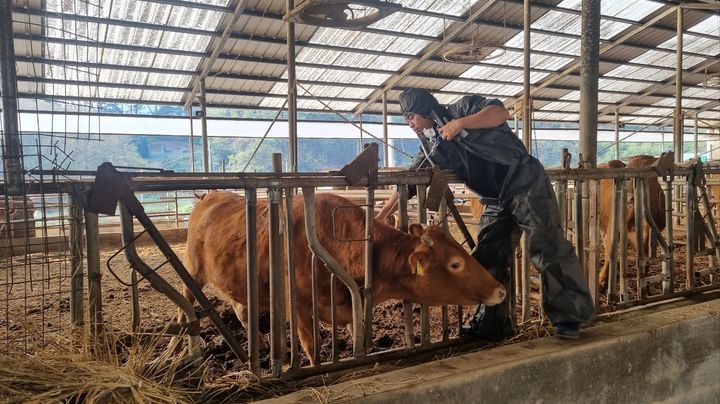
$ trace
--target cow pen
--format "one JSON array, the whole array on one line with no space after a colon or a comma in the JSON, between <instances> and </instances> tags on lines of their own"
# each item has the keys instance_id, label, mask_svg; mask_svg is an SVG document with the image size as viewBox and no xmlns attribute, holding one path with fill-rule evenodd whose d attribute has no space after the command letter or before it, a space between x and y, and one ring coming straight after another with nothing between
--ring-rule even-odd
<instances>
[{"instance_id":1,"label":"cow pen","mask_svg":"<svg viewBox=\"0 0 720 404\"><path fill-rule=\"evenodd\" d=\"M194 341L195 355L208 356L197 348L197 337L201 335L200 318L208 317L216 330L209 333L222 336L225 354L263 380L277 378L302 378L335 371L361 368L376 363L459 352L477 347L479 343L459 337L459 329L472 307L414 307L412 302L401 302L402 324L392 324L401 330L402 340L390 344L391 348L373 347L374 333L381 333L366 293L373 288L371 275L362 286L347 281L343 268L332 266L333 260L308 232L312 250L327 267L353 291L352 351L348 351L338 324L323 326L314 321L315 347L330 343L315 365L309 365L298 347L294 304L293 259L287 235L291 234L287 195L301 193L308 207L315 193L334 187L360 186L365 200L360 202L371 219L380 187L418 185L417 211L408 213L407 193L400 191L399 229L407 229L409 220L439 224L462 240L462 216L449 214L447 200L443 198L436 212L425 209L432 183L430 172L383 172L373 165L353 177L337 171L324 174L265 173L261 174L166 174L118 171L108 164L100 167L95 178L28 184L26 200L33 200L34 215L26 205L10 213L11 202L7 197L2 263L6 276L2 284L7 292L3 304L2 351L7 354L26 354L55 342L58 335L73 329L89 329L86 338L96 338L100 333L122 328L136 335L182 335ZM656 166L639 169L548 169L564 216L563 227L579 251L600 314L720 288L717 237L713 205L704 174L716 172L719 166L696 164L677 165L661 160ZM255 222L247 221L249 329L244 333L232 332L211 301L195 287L201 310L196 312L178 292L180 284L192 286L179 258L162 236L181 229L159 230L136 196L151 193L178 195L230 189L245 196L248 217L256 217L256 199L269 198L269 221L256 226L269 226L271 267L270 356L260 352L260 316L257 301ZM641 250L629 261L623 232L617 232L612 251L604 257L620 257L619 265L612 259L607 290L601 290L597 279L601 251L597 223L597 184L600 179L613 179L615 186L613 223L616 229L624 219L625 189L628 182L634 183L634 211L645 212L648 199L645 179L659 176L667 203L665 235L659 233L649 214L635 215L637 228L647 221L651 228L651 240L638 240L638 245L652 242L660 248L644 256ZM544 322L538 304L541 292L539 277L519 256L514 289L510 293L521 329ZM169 324L166 317L144 316L142 290L147 290L146 282L167 297L162 305L181 308L189 316L186 324ZM148 265L136 252L133 218L151 238L158 264ZM115 279L127 287L130 299L108 302L107 281ZM99 232L101 222L112 222L110 229L116 230L115 204L119 201L121 239ZM105 314L111 304L125 304L123 321ZM372 227L370 219L365 239L352 241L364 243L371 257ZM115 252L101 261L100 244ZM306 210L307 229L311 229L313 212ZM672 190L680 184L683 195L672 196ZM117 264L121 254L130 264ZM158 271L163 265L172 267L173 271ZM678 252L684 253L685 261L678 261ZM371 264L366 264L366 274L371 274ZM176 217L168 222L185 223Z\"/></svg>"}]
</instances>

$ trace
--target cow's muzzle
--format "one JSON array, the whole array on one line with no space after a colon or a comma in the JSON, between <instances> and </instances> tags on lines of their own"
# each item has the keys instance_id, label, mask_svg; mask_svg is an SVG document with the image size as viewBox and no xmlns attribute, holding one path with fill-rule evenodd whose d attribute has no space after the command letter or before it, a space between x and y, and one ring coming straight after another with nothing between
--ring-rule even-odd
<instances>
[{"instance_id":1,"label":"cow's muzzle","mask_svg":"<svg viewBox=\"0 0 720 404\"><path fill-rule=\"evenodd\" d=\"M496 305L502 302L506 298L507 294L506 288L501 285L495 288L487 299L485 299L484 304L489 306Z\"/></svg>"}]
</instances>

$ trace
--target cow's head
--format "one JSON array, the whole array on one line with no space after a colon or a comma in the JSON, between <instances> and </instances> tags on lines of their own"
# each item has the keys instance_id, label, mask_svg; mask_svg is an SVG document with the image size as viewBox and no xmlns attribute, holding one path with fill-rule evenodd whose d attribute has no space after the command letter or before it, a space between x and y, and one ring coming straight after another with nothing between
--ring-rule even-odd
<instances>
[{"instance_id":1,"label":"cow's head","mask_svg":"<svg viewBox=\"0 0 720 404\"><path fill-rule=\"evenodd\" d=\"M507 293L503 286L459 244L455 240L448 236L438 226L429 226L425 228L418 224L412 224L409 228L409 233L417 238L413 251L408 258L412 287L417 302L432 305L442 305L449 304L467 305L483 303L487 305L494 305L503 301Z\"/></svg>"}]
</instances>

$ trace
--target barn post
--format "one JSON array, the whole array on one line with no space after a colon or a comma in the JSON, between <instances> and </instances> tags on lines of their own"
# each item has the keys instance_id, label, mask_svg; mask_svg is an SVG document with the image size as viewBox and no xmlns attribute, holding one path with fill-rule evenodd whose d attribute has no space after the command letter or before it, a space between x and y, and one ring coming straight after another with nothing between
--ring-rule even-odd
<instances>
[{"instance_id":1,"label":"barn post","mask_svg":"<svg viewBox=\"0 0 720 404\"><path fill-rule=\"evenodd\" d=\"M0 95L2 99L3 147L2 155L5 190L6 195L23 195L24 178L22 162L22 152L18 118L17 101L17 85L15 55L13 33L12 8L13 0L0 0L0 78L2 82Z\"/></svg>"},{"instance_id":2,"label":"barn post","mask_svg":"<svg viewBox=\"0 0 720 404\"><path fill-rule=\"evenodd\" d=\"M268 199L269 268L271 333L271 369L274 377L280 377L282 373L282 367L286 341L286 323L285 314L286 310L285 297L285 275L282 242L280 234L280 215L281 193L279 187L271 187L267 189ZM273 153L273 168L275 172L281 171L282 157L281 153Z\"/></svg>"},{"instance_id":3,"label":"barn post","mask_svg":"<svg viewBox=\"0 0 720 404\"><path fill-rule=\"evenodd\" d=\"M627 231L619 231L619 261L618 265L619 271L619 298L620 302L625 302L629 301L628 283L627 274ZM618 223L627 223L627 198L623 197L620 201L620 205L618 213ZM623 177L620 181L620 195L627 195L627 179Z\"/></svg>"},{"instance_id":4,"label":"barn post","mask_svg":"<svg viewBox=\"0 0 720 404\"><path fill-rule=\"evenodd\" d=\"M290 317L289 322L290 332L291 354L290 362L292 368L298 368L300 364L299 349L299 341L297 331L297 310L296 295L297 291L296 287L295 264L295 244L293 234L294 234L293 213L293 202L294 188L285 188L285 210L284 208L286 227L286 246L288 286L289 290L288 296L289 298L289 311Z\"/></svg>"},{"instance_id":5,"label":"barn post","mask_svg":"<svg viewBox=\"0 0 720 404\"><path fill-rule=\"evenodd\" d=\"M673 132L673 146L675 153L675 162L680 164L684 159L683 134L682 92L683 88L682 82L683 78L683 32L684 28L683 13L683 8L677 5L676 12L676 62L675 93L675 102ZM675 200L675 211L680 212L682 204L680 200L682 193L682 185L676 185L674 189L675 193L672 198ZM688 208L685 213L690 216L695 214ZM687 183L686 188L688 189L694 185ZM679 224L680 219L678 215L676 224Z\"/></svg>"},{"instance_id":6,"label":"barn post","mask_svg":"<svg viewBox=\"0 0 720 404\"><path fill-rule=\"evenodd\" d=\"M636 176L634 180L634 217L636 244L636 268L637 290L638 296L641 300L647 297L645 281L646 271L646 260L644 255L643 246L646 241L643 237L643 217L642 213L644 208L643 199L644 201L644 182L641 176Z\"/></svg>"},{"instance_id":7,"label":"barn post","mask_svg":"<svg viewBox=\"0 0 720 404\"><path fill-rule=\"evenodd\" d=\"M689 173L686 178L686 265L686 288L691 289L695 287L694 276L694 258L696 246L696 220L695 216L697 207L696 190L694 185L696 180L696 172L695 165L691 165Z\"/></svg>"},{"instance_id":8,"label":"barn post","mask_svg":"<svg viewBox=\"0 0 720 404\"><path fill-rule=\"evenodd\" d=\"M441 198L438 212L438 216L441 221L441 227L446 235L450 235L449 227L448 222L446 219L448 215L447 202L445 198ZM447 341L449 338L449 331L448 324L449 320L448 307L444 305L441 308L442 332L442 341ZM458 316L460 326L458 330L458 335L460 335L462 324L462 315ZM457 306L461 314L462 310L461 306Z\"/></svg>"},{"instance_id":9,"label":"barn post","mask_svg":"<svg viewBox=\"0 0 720 404\"><path fill-rule=\"evenodd\" d=\"M206 95L205 79L201 77L200 82L200 96L199 96L201 112L202 147L203 157L203 169L205 173L209 173L211 168L210 163L210 158L208 137L207 124Z\"/></svg>"},{"instance_id":10,"label":"barn post","mask_svg":"<svg viewBox=\"0 0 720 404\"><path fill-rule=\"evenodd\" d=\"M297 91L296 72L295 25L291 20L286 21L287 27L287 73L288 77L287 81L288 101L289 159L289 171L295 173L298 171L298 156L297 149L298 145L297 132ZM295 7L295 0L286 0L286 9L287 15L291 14Z\"/></svg>"},{"instance_id":11,"label":"barn post","mask_svg":"<svg viewBox=\"0 0 720 404\"><path fill-rule=\"evenodd\" d=\"M378 162L378 148L376 143L369 143L364 146L375 151L374 165L368 171L368 182L366 199L365 222L365 275L363 295L364 301L364 316L365 348L370 349L372 345L373 303L372 299L373 285L373 257L374 253L373 249L374 239L374 217L375 189L377 186Z\"/></svg>"},{"instance_id":12,"label":"barn post","mask_svg":"<svg viewBox=\"0 0 720 404\"><path fill-rule=\"evenodd\" d=\"M190 164L190 172L195 172L195 161L194 138L194 121L192 113L192 107L191 105L189 112L190 139L189 140L189 152L190 156L189 160Z\"/></svg>"},{"instance_id":13,"label":"barn post","mask_svg":"<svg viewBox=\"0 0 720 404\"><path fill-rule=\"evenodd\" d=\"M580 58L581 66L580 79L581 83L580 90L579 123L580 137L579 152L582 157L581 163L584 168L596 168L597 154L598 90L600 26L601 14L600 0L582 0L581 9L581 47ZM598 288L597 281L599 267L597 249L598 232L597 219L597 180L584 182L584 193L588 196L586 208L583 218L590 225L585 230L588 237L589 247L586 265L588 284L592 296L597 302Z\"/></svg>"},{"instance_id":14,"label":"barn post","mask_svg":"<svg viewBox=\"0 0 720 404\"><path fill-rule=\"evenodd\" d=\"M98 219L98 214L87 210L84 211L85 217L85 226L87 250L87 257L88 297L88 317L90 325L91 336L95 339L102 330L103 319L102 312L101 273L99 246L98 238L99 234Z\"/></svg>"},{"instance_id":15,"label":"barn post","mask_svg":"<svg viewBox=\"0 0 720 404\"><path fill-rule=\"evenodd\" d=\"M257 190L254 188L245 188L246 223L247 281L248 321L248 354L250 366L250 370L256 375L260 376L259 353L260 342L259 327L259 317L258 276L257 253Z\"/></svg>"},{"instance_id":16,"label":"barn post","mask_svg":"<svg viewBox=\"0 0 720 404\"><path fill-rule=\"evenodd\" d=\"M422 346L426 346L430 344L430 319L429 306L425 304L421 304L420 307L421 333L420 331L421 343ZM422 224L427 224L426 194L427 186L423 185L417 185L418 209L418 222Z\"/></svg>"},{"instance_id":17,"label":"barn post","mask_svg":"<svg viewBox=\"0 0 720 404\"><path fill-rule=\"evenodd\" d=\"M619 108L616 108L615 111L614 131L615 135L615 159L620 160L621 156L620 149L620 144L619 131L620 127L619 114Z\"/></svg>"},{"instance_id":18,"label":"barn post","mask_svg":"<svg viewBox=\"0 0 720 404\"><path fill-rule=\"evenodd\" d=\"M403 314L405 338L406 347L410 348L414 347L414 332L413 309L413 303L407 300L403 300ZM408 222L407 201L408 203L408 191L406 185L399 184L397 188L398 192L399 230L405 233L407 233L409 227Z\"/></svg>"},{"instance_id":19,"label":"barn post","mask_svg":"<svg viewBox=\"0 0 720 404\"><path fill-rule=\"evenodd\" d=\"M524 0L523 14L524 22L523 81L522 126L522 131L523 143L530 154L532 152L531 133L531 117L532 109L530 97L530 60L531 38L531 0ZM520 247L522 252L521 265L521 294L523 298L522 303L522 323L530 320L530 271L531 265L529 249L529 243L527 234L524 231L521 237ZM514 273L511 273L510 285L514 284Z\"/></svg>"},{"instance_id":20,"label":"barn post","mask_svg":"<svg viewBox=\"0 0 720 404\"><path fill-rule=\"evenodd\" d=\"M387 94L387 91L383 91L382 96L382 114L383 136L383 140L384 160L383 167L390 167L389 145L388 124Z\"/></svg>"},{"instance_id":21,"label":"barn post","mask_svg":"<svg viewBox=\"0 0 720 404\"><path fill-rule=\"evenodd\" d=\"M73 189L69 194L70 198L70 236L71 264L72 270L71 279L70 307L71 323L74 325L81 325L84 321L84 305L83 301L84 291L84 282L83 278L84 274L82 241L83 237L82 224L82 209L77 189Z\"/></svg>"}]
</instances>

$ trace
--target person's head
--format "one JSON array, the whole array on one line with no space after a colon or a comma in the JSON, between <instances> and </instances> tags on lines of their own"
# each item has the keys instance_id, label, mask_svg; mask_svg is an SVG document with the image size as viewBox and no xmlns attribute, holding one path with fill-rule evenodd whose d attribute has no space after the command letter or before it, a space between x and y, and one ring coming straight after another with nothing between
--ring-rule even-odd
<instances>
[{"instance_id":1,"label":"person's head","mask_svg":"<svg viewBox=\"0 0 720 404\"><path fill-rule=\"evenodd\" d=\"M400 95L400 105L403 115L411 128L417 133L422 133L423 129L431 128L434 123L431 117L431 111L435 108L442 108L436 98L426 90L415 88L410 88L403 91Z\"/></svg>"}]
</instances>

